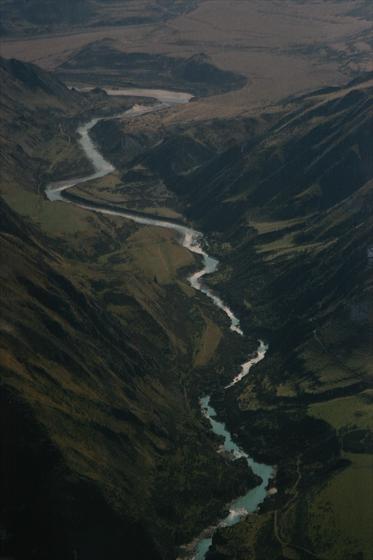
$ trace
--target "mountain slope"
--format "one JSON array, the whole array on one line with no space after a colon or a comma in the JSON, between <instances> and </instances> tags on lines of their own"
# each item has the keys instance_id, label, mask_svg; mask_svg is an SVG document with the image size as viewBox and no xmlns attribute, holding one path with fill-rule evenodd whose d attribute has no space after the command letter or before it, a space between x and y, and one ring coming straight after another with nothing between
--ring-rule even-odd
<instances>
[{"instance_id":1,"label":"mountain slope","mask_svg":"<svg viewBox=\"0 0 373 560\"><path fill-rule=\"evenodd\" d=\"M213 402L230 427L255 457L277 466L276 492L262 514L228 529L218 530L210 558L304 558L313 556L337 560L354 557L368 559L372 546L369 523L371 517L372 413L372 352L373 346L372 299L373 281L371 253L373 229L373 85L369 74L343 88L330 88L286 101L254 122L231 121L230 148L225 150L216 139L216 131L224 129L215 122L169 127L160 139L150 135L130 161L123 162L123 178L136 185L142 177L162 185L183 201L188 216L209 232L209 253L218 255L222 266L209 282L229 301L242 319L245 330L268 341L271 346L264 362L258 365L244 381L228 391L217 390ZM111 130L114 161L120 160L119 139L136 144L136 129Z\"/></svg>"},{"instance_id":2,"label":"mountain slope","mask_svg":"<svg viewBox=\"0 0 373 560\"><path fill-rule=\"evenodd\" d=\"M195 366L210 316L217 330L225 327L204 299L194 296L183 281L183 271L194 264L169 233L95 215L61 204L48 204L38 193L36 177L39 167L43 177L53 174L53 156L45 151L35 115L31 132L20 136L26 147L33 143L28 166L24 156L6 168L12 183L5 181L6 201L29 218L25 221L2 204L3 302L2 347L3 457L2 465L11 483L2 518L8 553L27 558L27 551L15 547L29 538L29 511L39 511L31 528L37 557L84 557L120 556L131 547L133 557L175 557L176 545L185 542L216 517L223 503L247 485L247 471L216 454L216 443L193 408L202 386L214 387L213 405L252 456L277 466L274 492L261 513L216 534L211 558L296 558L319 557L331 559L369 558L371 546L372 382L372 157L372 84L369 76L343 88L328 89L285 102L258 120L194 123L156 129L102 122L94 132L120 170L114 176L79 189L84 196L100 196L141 208L157 209L160 200L174 212L182 208L203 229L209 231L210 254L218 254L222 266L210 282L238 312L247 331L270 342L268 355L241 384L223 392L233 360L248 350L232 336L216 337L217 351L200 370ZM67 100L59 121L55 99L47 123L66 122ZM12 109L12 119L28 107L29 92ZM14 471L12 464L26 465L30 461L30 473ZM40 527L50 519L47 544ZM80 105L71 112L73 131ZM9 437L6 421L14 426L15 438ZM131 154L122 155L124 145L131 145ZM26 198L29 173L32 198ZM109 521L102 531L102 510ZM76 517L70 518L71 503L76 506ZM71 158L73 170L77 154L73 148ZM21 478L28 482L17 492ZM38 201L33 210L28 200Z\"/></svg>"},{"instance_id":3,"label":"mountain slope","mask_svg":"<svg viewBox=\"0 0 373 560\"><path fill-rule=\"evenodd\" d=\"M287 115L262 138L239 148L219 167L219 158L186 183L193 199L191 214L211 228L221 230L231 245L224 257L225 268L215 279L217 285L224 287L232 302L246 319L246 327L262 334L271 344L266 363L258 366L252 376L226 396L224 407L234 427L239 421L241 437L264 458L277 461L279 495L272 510L257 523L248 522L216 537L215 546L223 558L240 558L248 554L261 559L264 549L272 558L313 556L339 559L356 554L368 559L372 544L368 526L372 501L369 467L372 463L372 439L371 400L373 349L372 296L373 278L369 255L373 231L373 135L373 89L370 81L330 93L322 93L300 101L300 109ZM237 398L241 409L238 414L234 403ZM266 533L266 550L260 536ZM264 442L272 450L263 452Z\"/></svg>"},{"instance_id":4,"label":"mountain slope","mask_svg":"<svg viewBox=\"0 0 373 560\"><path fill-rule=\"evenodd\" d=\"M208 304L197 299L183 281L182 269L195 264L169 232L139 227L122 219L102 217L64 204L47 202L40 187L58 172L54 153L63 147L69 155L60 165L64 174L89 171L78 149L74 130L80 118L86 118L94 111L113 111L118 108L98 92L86 96L71 92L59 82L34 66L3 61L4 85L2 132L5 145L1 190L4 197L0 204L1 298L0 348L1 364L1 518L2 552L14 558L122 558L124 553L133 558L174 558L178 546L189 540L216 517L225 503L255 482L242 461L234 462L216 453L219 442L212 438L207 425L192 407L199 380L193 364L204 332ZM18 127L25 115L29 123ZM167 311L172 304L174 316Z\"/></svg>"}]
</instances>

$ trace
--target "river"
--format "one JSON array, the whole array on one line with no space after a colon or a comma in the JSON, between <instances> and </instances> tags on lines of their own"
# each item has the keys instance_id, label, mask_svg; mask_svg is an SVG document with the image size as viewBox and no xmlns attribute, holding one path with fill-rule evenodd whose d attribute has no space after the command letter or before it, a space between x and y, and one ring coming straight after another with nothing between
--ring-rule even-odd
<instances>
[{"instance_id":1,"label":"river","mask_svg":"<svg viewBox=\"0 0 373 560\"><path fill-rule=\"evenodd\" d=\"M66 191L79 184L101 178L113 172L115 168L102 155L90 137L90 131L100 120L120 118L133 118L147 113L165 109L173 105L188 103L193 97L188 93L159 90L129 89L112 90L107 88L106 92L111 95L137 95L155 98L157 102L151 106L134 105L131 109L113 117L97 118L92 119L78 128L79 141L84 152L94 169L93 173L87 176L49 184L45 190L48 200L75 204L82 208L104 214L120 216L140 224L161 227L174 230L178 235L179 242L187 249L198 256L203 266L188 277L190 285L204 294L220 309L225 313L230 322L230 329L239 336L244 336L239 320L229 306L215 293L203 283L203 277L216 271L220 262L206 253L203 233L174 221L152 216L113 205L90 201L69 195ZM188 558L195 560L203 560L211 544L213 533L217 526L233 525L249 513L254 512L267 496L267 488L274 471L271 466L258 463L235 443L225 424L216 420L216 412L210 403L210 396L205 396L200 399L201 411L208 420L214 433L223 438L225 451L231 454L232 459L245 458L252 471L261 478L262 482L243 496L233 501L229 508L229 514L215 526L207 528L202 535L186 547ZM257 352L243 363L240 370L225 389L229 389L244 378L255 364L264 359L268 346L260 340Z\"/></svg>"}]
</instances>

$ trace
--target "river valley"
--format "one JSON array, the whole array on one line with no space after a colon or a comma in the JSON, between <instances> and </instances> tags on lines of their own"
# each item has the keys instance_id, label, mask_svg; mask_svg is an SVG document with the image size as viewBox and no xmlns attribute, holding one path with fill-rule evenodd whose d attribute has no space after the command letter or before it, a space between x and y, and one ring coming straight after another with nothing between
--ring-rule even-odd
<instances>
[{"instance_id":1,"label":"river valley","mask_svg":"<svg viewBox=\"0 0 373 560\"><path fill-rule=\"evenodd\" d=\"M47 198L51 201L75 204L81 208L108 215L119 216L141 224L170 229L176 232L181 245L201 259L202 268L187 277L190 285L210 299L214 305L225 313L230 322L230 329L239 336L244 336L239 319L228 305L202 281L204 277L215 272L219 265L219 261L208 254L205 249L206 245L202 233L175 221L152 216L124 208L83 199L68 192L74 186L106 176L114 171L113 165L105 159L90 137L90 131L103 118L95 118L78 128L78 132L82 149L94 169L93 173L87 176L49 184L46 189ZM216 413L210 401L210 395L201 397L200 404L202 413L210 423L212 431L223 440L224 451L234 459L244 458L251 469L261 480L260 484L230 504L228 514L217 526L232 526L249 513L253 513L266 498L268 485L273 473L273 467L259 463L252 458L234 441L225 424L217 420ZM158 111L173 105L188 103L193 96L185 93L157 90L109 90L105 91L110 95L140 95L156 99L156 104L149 106L136 105L121 115L104 118L113 119L122 117L133 118L149 112ZM185 557L200 560L204 559L211 544L215 526L206 529L201 536L185 548ZM248 358L241 366L241 370L233 377L232 382L225 387L227 391L246 376L254 365L264 359L268 348L261 339L256 354Z\"/></svg>"}]
</instances>

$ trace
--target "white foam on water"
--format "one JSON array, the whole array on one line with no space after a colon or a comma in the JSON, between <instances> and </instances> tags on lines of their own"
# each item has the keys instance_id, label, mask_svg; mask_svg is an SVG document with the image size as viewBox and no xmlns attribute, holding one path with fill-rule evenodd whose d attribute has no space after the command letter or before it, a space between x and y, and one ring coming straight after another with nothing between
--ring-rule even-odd
<instances>
[{"instance_id":1,"label":"white foam on water","mask_svg":"<svg viewBox=\"0 0 373 560\"><path fill-rule=\"evenodd\" d=\"M225 386L225 390L230 388L241 381L245 377L248 375L253 366L262 361L265 357L268 349L268 345L263 342L265 341L259 340L259 345L257 350L255 356L250 358L245 362L241 365L241 369L239 373L235 376L231 383Z\"/></svg>"}]
</instances>

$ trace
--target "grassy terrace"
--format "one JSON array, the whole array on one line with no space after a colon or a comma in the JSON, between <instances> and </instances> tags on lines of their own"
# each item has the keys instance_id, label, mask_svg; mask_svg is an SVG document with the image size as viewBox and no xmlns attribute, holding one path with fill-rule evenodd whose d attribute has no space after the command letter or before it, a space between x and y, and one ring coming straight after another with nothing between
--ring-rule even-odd
<instances>
[{"instance_id":1,"label":"grassy terrace","mask_svg":"<svg viewBox=\"0 0 373 560\"><path fill-rule=\"evenodd\" d=\"M371 507L373 499L372 471L373 465L373 453L368 451L369 447L363 446L359 453L343 451L342 457L349 461L349 465L341 472L334 475L321 489L317 494L311 494L307 496L307 504L309 509L308 520L309 527L308 532L309 537L316 551L323 555L326 550L330 550L330 558L345 558L349 554L353 555L357 549L362 551L363 558L370 558L372 544L371 525ZM352 436L356 435L357 443L362 435L371 429L373 422L373 390L366 390L359 394L349 397L335 399L331 401L311 405L308 410L310 415L328 422L337 432L343 448L348 446Z\"/></svg>"}]
</instances>

